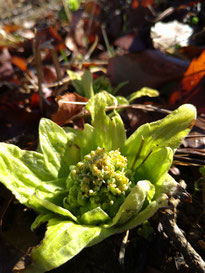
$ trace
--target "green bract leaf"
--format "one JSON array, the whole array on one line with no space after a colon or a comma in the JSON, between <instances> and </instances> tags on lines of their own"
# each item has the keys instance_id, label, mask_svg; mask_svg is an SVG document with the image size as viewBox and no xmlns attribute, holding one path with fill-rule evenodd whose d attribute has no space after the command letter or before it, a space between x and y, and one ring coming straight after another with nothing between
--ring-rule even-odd
<instances>
[{"instance_id":1,"label":"green bract leaf","mask_svg":"<svg viewBox=\"0 0 205 273\"><path fill-rule=\"evenodd\" d=\"M32 273L40 273L48 271L61 265L81 251L88 244L95 238L98 237L101 231L101 228L97 226L90 226L78 225L71 221L66 221L61 218L54 218L48 221L48 227L42 244L32 249L32 264L23 272Z\"/></svg>"},{"instance_id":2,"label":"green bract leaf","mask_svg":"<svg viewBox=\"0 0 205 273\"><path fill-rule=\"evenodd\" d=\"M75 90L79 95L84 96L85 94L84 95L84 90L82 82L82 76L80 76L80 75L76 73L71 70L67 70L67 73L69 76L73 86L74 86Z\"/></svg>"},{"instance_id":3,"label":"green bract leaf","mask_svg":"<svg viewBox=\"0 0 205 273\"><path fill-rule=\"evenodd\" d=\"M168 202L168 198L166 194L163 194L161 195L151 202L150 203L146 208L142 210L134 217L129 221L126 223L121 227L119 227L119 232L123 230L130 229L131 229L141 224L146 220L153 216L159 208L167 206Z\"/></svg>"},{"instance_id":4,"label":"green bract leaf","mask_svg":"<svg viewBox=\"0 0 205 273\"><path fill-rule=\"evenodd\" d=\"M92 75L90 71L88 70L86 70L82 76L70 70L67 70L67 72L76 91L76 92L82 96L87 97L88 99L94 96L93 83Z\"/></svg>"},{"instance_id":5,"label":"green bract leaf","mask_svg":"<svg viewBox=\"0 0 205 273\"><path fill-rule=\"evenodd\" d=\"M92 121L92 125L93 125L96 131L96 141L99 147L103 147L104 148L108 151L110 150L114 150L121 147L124 143L126 138L124 126L122 121L119 115L115 112L115 116L111 118L108 117L105 112L105 107L108 106L113 106L117 105L117 100L111 95L106 92L102 92L92 97L94 98L90 99L87 105L87 109L91 112Z\"/></svg>"},{"instance_id":6,"label":"green bract leaf","mask_svg":"<svg viewBox=\"0 0 205 273\"><path fill-rule=\"evenodd\" d=\"M146 197L147 197L148 193L150 190L151 186L149 182L145 180L143 181L139 181L135 187L133 187L130 193L121 206L118 212L114 218L113 217L113 221L112 225L121 225L125 223L138 213L142 207Z\"/></svg>"},{"instance_id":7,"label":"green bract leaf","mask_svg":"<svg viewBox=\"0 0 205 273\"><path fill-rule=\"evenodd\" d=\"M116 96L117 101L118 105L129 105L129 102L125 97L121 96Z\"/></svg>"},{"instance_id":8,"label":"green bract leaf","mask_svg":"<svg viewBox=\"0 0 205 273\"><path fill-rule=\"evenodd\" d=\"M68 218L71 218L71 220L76 221L77 221L77 219L70 211L66 209L49 201L44 199L41 199L38 195L34 194L28 198L28 203L33 207L37 208L39 205L39 207L43 207L50 211L60 215L64 216Z\"/></svg>"},{"instance_id":9,"label":"green bract leaf","mask_svg":"<svg viewBox=\"0 0 205 273\"><path fill-rule=\"evenodd\" d=\"M66 134L64 130L55 123L47 119L42 119L40 123L39 129L40 145L41 150L44 155L44 159L47 167L53 175L57 178L66 177L69 172L68 166L72 164L76 164L80 159L80 151L78 147L73 142L74 136L70 134Z\"/></svg>"},{"instance_id":10,"label":"green bract leaf","mask_svg":"<svg viewBox=\"0 0 205 273\"><path fill-rule=\"evenodd\" d=\"M57 199L58 194L62 192L64 189L62 186L62 180L56 179L48 170L45 165L43 155L39 153L30 151L24 151L13 145L9 144L0 143L0 177L1 181L6 187L12 191L12 192L21 203L33 208L37 209L37 207L29 205L28 198L38 190L43 195L45 199Z\"/></svg>"},{"instance_id":11,"label":"green bract leaf","mask_svg":"<svg viewBox=\"0 0 205 273\"><path fill-rule=\"evenodd\" d=\"M149 156L155 148L160 147L170 147L174 152L184 138L189 132L193 125L193 123L196 117L196 110L194 106L189 104L186 104L181 106L163 119L155 122L145 124L138 128L126 141L124 146L121 150L124 155L128 158L129 167L135 169Z\"/></svg>"},{"instance_id":12,"label":"green bract leaf","mask_svg":"<svg viewBox=\"0 0 205 273\"><path fill-rule=\"evenodd\" d=\"M159 92L156 90L146 87L145 87L141 89L135 92L134 92L127 98L130 104L133 100L134 100L143 96L155 97L159 96Z\"/></svg>"},{"instance_id":13,"label":"green bract leaf","mask_svg":"<svg viewBox=\"0 0 205 273\"><path fill-rule=\"evenodd\" d=\"M108 222L108 221L112 219L109 217L107 213L106 213L99 207L96 208L91 210L83 214L79 220L81 223L89 225L99 225L99 224Z\"/></svg>"},{"instance_id":14,"label":"green bract leaf","mask_svg":"<svg viewBox=\"0 0 205 273\"><path fill-rule=\"evenodd\" d=\"M55 214L53 213L50 213L46 214L39 214L36 218L34 222L32 223L31 227L31 231L33 231L38 228L41 224L46 223L50 220L50 219L55 218Z\"/></svg>"},{"instance_id":15,"label":"green bract leaf","mask_svg":"<svg viewBox=\"0 0 205 273\"><path fill-rule=\"evenodd\" d=\"M94 150L98 147L97 142L96 131L94 127L88 124L85 124L84 129L85 130L75 130L69 127L65 128L64 129L67 134L73 136L73 141L77 147L79 147L80 152L81 156L81 160L86 155L92 150Z\"/></svg>"},{"instance_id":16,"label":"green bract leaf","mask_svg":"<svg viewBox=\"0 0 205 273\"><path fill-rule=\"evenodd\" d=\"M94 96L93 83L92 75L90 71L88 70L86 70L83 75L82 77L82 81L85 97L89 98L88 99Z\"/></svg>"},{"instance_id":17,"label":"green bract leaf","mask_svg":"<svg viewBox=\"0 0 205 273\"><path fill-rule=\"evenodd\" d=\"M167 147L163 147L161 148L157 148L150 153L145 159L135 170L135 178L138 180L144 179L145 177L155 185L160 185L161 182L164 181L164 177L166 176L167 172L171 166L173 158L173 151L171 148Z\"/></svg>"}]
</instances>

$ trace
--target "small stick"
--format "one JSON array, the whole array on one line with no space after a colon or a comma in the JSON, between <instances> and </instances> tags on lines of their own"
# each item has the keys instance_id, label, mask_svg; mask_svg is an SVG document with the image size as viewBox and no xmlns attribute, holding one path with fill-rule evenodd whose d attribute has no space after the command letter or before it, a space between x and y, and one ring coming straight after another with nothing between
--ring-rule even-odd
<instances>
[{"instance_id":1,"label":"small stick","mask_svg":"<svg viewBox=\"0 0 205 273\"><path fill-rule=\"evenodd\" d=\"M154 107L156 106L148 105L137 104L133 104L131 105L123 105L111 106L105 107L106 112L107 111L110 111L116 109L130 109L128 108L135 109L140 109L148 111L154 111L167 114L171 113L172 111L166 109L160 108ZM67 103L68 104L72 104L73 102L61 100L59 102ZM85 105L88 103L84 103Z\"/></svg>"},{"instance_id":2,"label":"small stick","mask_svg":"<svg viewBox=\"0 0 205 273\"><path fill-rule=\"evenodd\" d=\"M205 271L205 263L204 261L199 254L198 254L187 240L184 235L182 231L178 226L176 223L176 207L179 203L179 199L177 199L171 198L170 203L171 207L167 209L166 209L161 213L162 215L160 222L162 223L164 232L165 232L170 239L170 241L173 241L173 245L177 248L176 249L182 253L187 264L193 272L198 273L204 273Z\"/></svg>"},{"instance_id":3,"label":"small stick","mask_svg":"<svg viewBox=\"0 0 205 273\"><path fill-rule=\"evenodd\" d=\"M44 99L42 86L43 80L43 74L42 63L40 50L39 45L37 39L37 31L35 28L35 37L33 47L35 61L36 65L38 80L38 88L40 100L39 105L41 112L43 112L43 97Z\"/></svg>"},{"instance_id":4,"label":"small stick","mask_svg":"<svg viewBox=\"0 0 205 273\"><path fill-rule=\"evenodd\" d=\"M71 22L72 16L70 11L68 5L65 0L61 0L64 7L64 8L68 22L69 24Z\"/></svg>"},{"instance_id":5,"label":"small stick","mask_svg":"<svg viewBox=\"0 0 205 273\"><path fill-rule=\"evenodd\" d=\"M61 76L60 65L58 58L58 56L54 48L52 46L51 51L51 53L54 66L56 71L57 77L58 82L62 81L61 80Z\"/></svg>"},{"instance_id":6,"label":"small stick","mask_svg":"<svg viewBox=\"0 0 205 273\"><path fill-rule=\"evenodd\" d=\"M125 236L123 238L119 254L119 260L120 264L122 264L123 266L124 262L124 261L126 249L128 242L129 234L129 230L127 230Z\"/></svg>"}]
</instances>

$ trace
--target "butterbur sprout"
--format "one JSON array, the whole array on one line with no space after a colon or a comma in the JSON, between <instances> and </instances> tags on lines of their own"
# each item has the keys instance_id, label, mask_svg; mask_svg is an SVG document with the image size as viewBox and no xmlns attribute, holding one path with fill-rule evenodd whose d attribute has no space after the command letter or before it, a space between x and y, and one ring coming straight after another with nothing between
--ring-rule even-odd
<instances>
[{"instance_id":1,"label":"butterbur sprout","mask_svg":"<svg viewBox=\"0 0 205 273\"><path fill-rule=\"evenodd\" d=\"M68 196L65 200L64 206L73 213L79 216L86 212L99 208L103 209L106 214L107 212L107 218L115 216L120 206L124 201L131 189L132 185L134 185L129 178L127 167L127 159L119 153L119 149L114 151L106 152L104 148L97 147L97 149L84 157L84 161L78 162L76 166L70 166L71 170L66 182L68 191Z\"/></svg>"},{"instance_id":2,"label":"butterbur sprout","mask_svg":"<svg viewBox=\"0 0 205 273\"><path fill-rule=\"evenodd\" d=\"M22 204L37 211L38 215L31 227L32 231L43 223L47 222L47 229L44 238L40 244L30 250L31 263L20 272L31 273L42 273L58 267L79 253L83 248L91 246L114 234L133 228L141 224L151 217L159 208L167 205L169 197L176 192L178 184L168 173L173 160L173 156L175 151L190 130L196 117L196 111L193 105L187 104L181 106L163 119L155 122L145 124L140 127L127 139L124 125L118 113L114 110L112 117L108 116L105 111L105 106L112 106L117 104L116 98L105 91L92 97L86 106L91 114L91 124L85 124L84 130L79 130L68 127L62 128L50 120L43 118L39 126L39 146L36 152L22 150L15 145L0 143L0 181L9 189Z\"/></svg>"}]
</instances>

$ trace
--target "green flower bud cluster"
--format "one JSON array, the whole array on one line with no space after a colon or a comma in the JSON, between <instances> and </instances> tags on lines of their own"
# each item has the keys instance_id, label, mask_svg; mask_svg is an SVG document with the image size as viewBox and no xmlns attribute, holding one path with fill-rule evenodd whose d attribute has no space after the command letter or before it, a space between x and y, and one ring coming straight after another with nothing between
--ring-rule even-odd
<instances>
[{"instance_id":1,"label":"green flower bud cluster","mask_svg":"<svg viewBox=\"0 0 205 273\"><path fill-rule=\"evenodd\" d=\"M132 186L132 183L129 178L130 171L127 168L127 159L119 153L119 149L114 151L106 152L104 148L98 148L96 150L85 156L83 161L77 163L77 166L70 166L70 173L67 180L68 196L65 201L64 204L68 209L76 215L80 215L85 212L100 206L109 216L113 217L118 211L120 206L124 201Z\"/></svg>"}]
</instances>

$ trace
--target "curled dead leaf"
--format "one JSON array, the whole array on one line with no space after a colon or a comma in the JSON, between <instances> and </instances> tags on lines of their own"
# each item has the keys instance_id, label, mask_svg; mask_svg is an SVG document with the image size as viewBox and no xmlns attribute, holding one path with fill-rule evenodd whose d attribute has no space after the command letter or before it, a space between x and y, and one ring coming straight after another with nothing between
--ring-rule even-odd
<instances>
[{"instance_id":1,"label":"curled dead leaf","mask_svg":"<svg viewBox=\"0 0 205 273\"><path fill-rule=\"evenodd\" d=\"M83 107L82 102L87 102L87 98L77 95L79 94L69 92L65 94L65 95L57 97L58 106L58 110L55 114L51 115L52 120L61 126L69 123L73 123L72 118L76 115L81 112L84 106ZM75 121L75 125L77 125L77 127L82 128L84 124L84 119L81 118L81 119ZM75 104L68 102L76 102ZM76 103L79 102L79 104Z\"/></svg>"}]
</instances>

